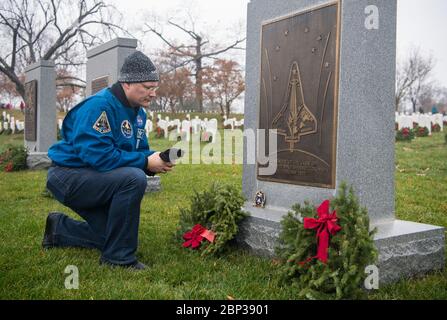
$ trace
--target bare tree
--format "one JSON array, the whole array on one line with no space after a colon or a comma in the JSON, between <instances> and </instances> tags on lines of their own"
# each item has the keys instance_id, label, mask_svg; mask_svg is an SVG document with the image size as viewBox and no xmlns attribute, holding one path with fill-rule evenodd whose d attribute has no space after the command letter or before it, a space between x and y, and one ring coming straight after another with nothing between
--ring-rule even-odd
<instances>
[{"instance_id":1,"label":"bare tree","mask_svg":"<svg viewBox=\"0 0 447 320\"><path fill-rule=\"evenodd\" d=\"M396 72L396 84L395 101L395 105L396 111L399 111L404 100L407 97L409 89L415 80L414 75L410 73L405 63L405 67L400 63L398 62Z\"/></svg>"},{"instance_id":2,"label":"bare tree","mask_svg":"<svg viewBox=\"0 0 447 320\"><path fill-rule=\"evenodd\" d=\"M58 79L56 82L56 106L59 111L63 112L67 112L73 105L76 101L76 97L83 96L85 85L83 86L78 84L79 82L83 82L83 80L78 78L70 73L66 68L58 68L56 78ZM76 82L72 80L77 80Z\"/></svg>"},{"instance_id":3,"label":"bare tree","mask_svg":"<svg viewBox=\"0 0 447 320\"><path fill-rule=\"evenodd\" d=\"M160 86L157 92L157 95L161 101L166 101L165 108L168 104L171 112L173 113L177 112L177 105L179 109L183 109L185 97L189 96L188 95L189 88L193 86L189 76L190 72L186 67L182 67L184 68L177 69L171 72L162 74L160 76Z\"/></svg>"},{"instance_id":4,"label":"bare tree","mask_svg":"<svg viewBox=\"0 0 447 320\"><path fill-rule=\"evenodd\" d=\"M117 35L117 31L122 30L117 24L113 23L112 14L115 19L119 19L117 11L113 7L98 0L76 0L75 3L61 0L2 0L0 7L0 37L3 45L0 49L0 71L8 77L15 85L17 91L23 98L25 94L24 84L20 77L26 66L39 60L54 60L57 66L79 66L84 64L85 55L79 54L80 50L85 49L102 42L104 38L110 38ZM77 85L81 88L84 84L73 76L69 85ZM65 85L67 81L64 81L58 85Z\"/></svg>"},{"instance_id":5,"label":"bare tree","mask_svg":"<svg viewBox=\"0 0 447 320\"><path fill-rule=\"evenodd\" d=\"M192 96L193 86L192 82L190 78L191 74L191 70L187 67L175 68L178 63L178 57L172 54L172 49L168 48L167 50L159 50L157 53L155 63L157 66L158 71L160 75L160 85L157 92L156 104L164 111L168 111L168 106L171 112L175 113L178 105L178 109L183 109L184 101Z\"/></svg>"},{"instance_id":6,"label":"bare tree","mask_svg":"<svg viewBox=\"0 0 447 320\"><path fill-rule=\"evenodd\" d=\"M203 110L203 80L204 58L215 59L218 55L233 49L246 50L243 48L238 47L238 45L245 41L245 37L240 39L235 40L232 44L220 47L211 45L206 35L195 30L195 20L190 16L190 26L181 25L171 20L167 24L187 34L191 40L191 44L176 44L174 40L169 40L161 31L147 23L144 26L148 29L143 31L145 34L150 32L156 35L173 50L171 52L181 58L181 59L177 65L173 66L174 69L183 67L193 63L194 67L195 89L196 102L201 113Z\"/></svg>"},{"instance_id":7,"label":"bare tree","mask_svg":"<svg viewBox=\"0 0 447 320\"><path fill-rule=\"evenodd\" d=\"M412 50L408 59L403 65L399 64L397 69L396 80L396 93L395 97L396 101L396 111L398 111L403 100L407 98L411 101L413 112L416 112L417 105L420 104L420 98L424 87L427 87L430 76L435 64L432 56L426 57L422 56L419 49L412 49Z\"/></svg>"},{"instance_id":8,"label":"bare tree","mask_svg":"<svg viewBox=\"0 0 447 320\"><path fill-rule=\"evenodd\" d=\"M443 88L439 88L439 99L438 104L439 108L438 108L441 113L447 114L447 87L441 87Z\"/></svg>"},{"instance_id":9,"label":"bare tree","mask_svg":"<svg viewBox=\"0 0 447 320\"><path fill-rule=\"evenodd\" d=\"M14 84L5 74L1 73L0 74L0 97L5 100L9 102L14 100L14 98L18 96L18 94L16 90L16 86ZM24 81L23 76L21 76L19 80ZM0 102L4 102L5 101L0 101Z\"/></svg>"},{"instance_id":10,"label":"bare tree","mask_svg":"<svg viewBox=\"0 0 447 320\"><path fill-rule=\"evenodd\" d=\"M428 82L430 74L434 67L434 62L432 57L425 58L418 53L416 50L410 59L410 66L414 69L414 73L416 77L416 79L410 87L409 90L409 97L413 107L413 112L416 112L417 105L420 104L420 100L421 94L423 89L429 86Z\"/></svg>"},{"instance_id":11,"label":"bare tree","mask_svg":"<svg viewBox=\"0 0 447 320\"><path fill-rule=\"evenodd\" d=\"M219 105L221 114L229 116L232 103L240 96L245 89L245 82L241 71L237 62L231 60L219 59L214 62L213 66L207 68L205 73L206 91L206 96Z\"/></svg>"}]
</instances>

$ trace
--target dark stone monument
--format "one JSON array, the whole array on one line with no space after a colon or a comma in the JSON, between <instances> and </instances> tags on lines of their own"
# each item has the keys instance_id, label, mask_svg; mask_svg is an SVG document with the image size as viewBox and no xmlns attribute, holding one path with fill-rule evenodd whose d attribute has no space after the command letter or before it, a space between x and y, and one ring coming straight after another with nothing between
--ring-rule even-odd
<instances>
[{"instance_id":1,"label":"dark stone monument","mask_svg":"<svg viewBox=\"0 0 447 320\"><path fill-rule=\"evenodd\" d=\"M51 162L47 156L47 152L50 146L56 142L56 83L55 81L56 75L53 61L42 60L29 66L25 70L25 94L26 98L25 121L25 146L28 151L27 164L30 169L41 169L49 167Z\"/></svg>"},{"instance_id":2,"label":"dark stone monument","mask_svg":"<svg viewBox=\"0 0 447 320\"><path fill-rule=\"evenodd\" d=\"M92 49L87 52L87 59L88 57L87 65L86 96L89 96L111 85L118 80L120 70L125 58L136 50L137 44L137 39L117 38Z\"/></svg>"}]
</instances>

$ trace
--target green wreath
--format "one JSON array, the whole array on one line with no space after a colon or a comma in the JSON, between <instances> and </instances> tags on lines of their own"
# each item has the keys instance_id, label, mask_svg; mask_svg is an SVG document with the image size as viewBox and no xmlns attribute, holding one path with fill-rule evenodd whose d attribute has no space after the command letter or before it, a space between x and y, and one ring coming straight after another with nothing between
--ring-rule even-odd
<instances>
[{"instance_id":1,"label":"green wreath","mask_svg":"<svg viewBox=\"0 0 447 320\"><path fill-rule=\"evenodd\" d=\"M185 240L182 246L195 249L201 252L201 255L215 255L223 252L235 237L239 230L239 224L249 214L241 210L244 203L244 199L239 190L230 185L221 185L217 183L213 183L209 189L202 192L195 191L191 198L191 204L189 208L181 208L179 225L177 233L177 238Z\"/></svg>"},{"instance_id":2,"label":"green wreath","mask_svg":"<svg viewBox=\"0 0 447 320\"><path fill-rule=\"evenodd\" d=\"M365 292L361 287L366 276L365 267L376 262L378 254L372 237L377 230L369 231L369 220L366 208L361 208L352 188L348 188L344 182L340 187L337 197L330 202L332 209L336 211L337 224L340 227L335 234L330 237L326 263L314 257L319 248L315 229L305 229L301 218L316 218L315 207L306 202L303 206L297 204L292 207L293 211L288 213L281 222L282 230L276 252L281 261L280 268L281 279L283 283L292 284L298 290L298 298L313 299L350 299L361 298L365 296Z\"/></svg>"}]
</instances>

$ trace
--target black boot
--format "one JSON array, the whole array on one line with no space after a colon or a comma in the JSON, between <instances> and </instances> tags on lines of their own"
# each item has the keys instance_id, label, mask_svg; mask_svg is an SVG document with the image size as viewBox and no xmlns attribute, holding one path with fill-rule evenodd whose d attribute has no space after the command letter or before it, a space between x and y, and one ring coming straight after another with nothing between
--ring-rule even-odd
<instances>
[{"instance_id":1,"label":"black boot","mask_svg":"<svg viewBox=\"0 0 447 320\"><path fill-rule=\"evenodd\" d=\"M56 244L54 236L56 229L57 224L62 216L64 214L57 212L53 212L48 214L48 216L46 220L46 223L44 235L42 243L42 247L45 249L49 249L57 246L56 245Z\"/></svg>"},{"instance_id":2,"label":"black boot","mask_svg":"<svg viewBox=\"0 0 447 320\"><path fill-rule=\"evenodd\" d=\"M106 261L101 258L100 261L100 265L104 265L112 267L118 267L127 268L131 270L144 270L148 267L146 265L138 261L135 262L131 264L116 264Z\"/></svg>"}]
</instances>

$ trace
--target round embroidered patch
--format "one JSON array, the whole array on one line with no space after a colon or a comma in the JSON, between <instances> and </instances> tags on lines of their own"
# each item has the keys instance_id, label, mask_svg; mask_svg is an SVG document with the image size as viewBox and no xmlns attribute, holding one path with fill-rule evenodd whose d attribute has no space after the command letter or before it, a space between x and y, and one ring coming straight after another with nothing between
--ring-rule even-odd
<instances>
[{"instance_id":1,"label":"round embroidered patch","mask_svg":"<svg viewBox=\"0 0 447 320\"><path fill-rule=\"evenodd\" d=\"M131 138L133 134L133 131L132 126L128 120L124 120L121 125L121 131L125 138Z\"/></svg>"}]
</instances>

